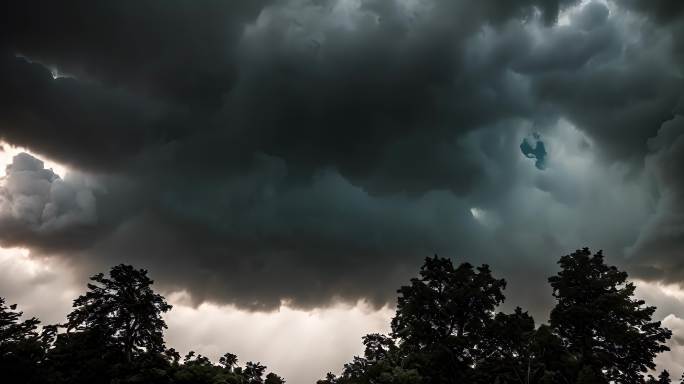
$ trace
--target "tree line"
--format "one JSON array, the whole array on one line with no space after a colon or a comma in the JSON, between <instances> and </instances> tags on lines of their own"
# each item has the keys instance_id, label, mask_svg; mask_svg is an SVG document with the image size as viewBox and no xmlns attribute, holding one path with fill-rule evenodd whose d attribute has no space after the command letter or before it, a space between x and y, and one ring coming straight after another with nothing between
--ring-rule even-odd
<instances>
[{"instance_id":1,"label":"tree line","mask_svg":"<svg viewBox=\"0 0 684 384\"><path fill-rule=\"evenodd\" d=\"M0 297L0 382L10 384L123 384L127 383L156 384L282 384L286 381L274 373L265 374L267 367L257 362L248 362L239 367L237 355L225 353L216 364L206 357L191 351L183 357L172 348L166 348L163 333L167 326L162 316L172 308L163 297L152 290L153 281L147 276L147 271L127 265L119 265L112 268L107 276L101 273L91 277L86 293L74 300L73 307L64 324L44 326L39 332L39 319L33 318L21 321L22 313L16 310L16 305L6 305L5 300Z\"/></svg>"},{"instance_id":2,"label":"tree line","mask_svg":"<svg viewBox=\"0 0 684 384\"><path fill-rule=\"evenodd\" d=\"M655 355L666 350L672 332L651 318L656 308L634 297L635 285L627 280L627 273L605 263L602 253L585 248L560 258L560 272L548 279L556 302L547 323L537 325L527 312L518 307L511 313L496 312L504 300L505 280L493 277L488 265L476 267L466 262L455 267L450 259L436 257L426 258L418 276L398 290L397 309L388 335L370 334L363 337L364 353L345 365L339 377L330 373L316 384L439 384L443 383L504 384L671 384L669 372L653 373ZM37 318L22 320L22 313L0 297L0 381L4 383L89 384L149 383L154 384L275 384L286 381L256 361L239 366L237 355L227 353L216 362L191 352L182 358L173 348L166 348L163 335L166 324L161 316L172 308L162 296L154 292L147 271L126 265L112 267L107 277L101 273L92 277L86 292L75 300L64 324L39 327Z\"/></svg>"}]
</instances>

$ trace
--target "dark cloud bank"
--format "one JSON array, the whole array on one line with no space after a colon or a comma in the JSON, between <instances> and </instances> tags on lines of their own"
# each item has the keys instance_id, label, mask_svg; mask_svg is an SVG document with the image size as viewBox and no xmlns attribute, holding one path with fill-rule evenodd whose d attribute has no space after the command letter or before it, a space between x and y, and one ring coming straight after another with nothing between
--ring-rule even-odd
<instances>
[{"instance_id":1,"label":"dark cloud bank","mask_svg":"<svg viewBox=\"0 0 684 384\"><path fill-rule=\"evenodd\" d=\"M491 263L508 280L514 303L543 309L550 293L540 289L558 257L584 244L605 249L612 259L643 279L681 282L684 277L684 98L684 10L680 1L587 2L542 0L494 1L437 0L375 1L292 0L268 2L71 2L64 4L25 1L9 5L2 23L0 69L0 138L70 166L72 172L62 180L26 154L15 159L0 193L0 241L3 246L23 245L42 253L73 260L91 271L123 261L150 268L167 289L187 289L196 300L230 301L247 308L270 309L284 300L303 307L324 305L332 300L368 299L378 304L393 300L395 288L414 273L422 258L436 252L460 260ZM523 146L535 133L540 141Z\"/></svg>"}]
</instances>

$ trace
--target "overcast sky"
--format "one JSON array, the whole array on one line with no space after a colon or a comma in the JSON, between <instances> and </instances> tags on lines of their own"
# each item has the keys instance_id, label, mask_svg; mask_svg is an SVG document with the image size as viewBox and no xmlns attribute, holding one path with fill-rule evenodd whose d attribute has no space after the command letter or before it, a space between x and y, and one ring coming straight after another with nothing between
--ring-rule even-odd
<instances>
[{"instance_id":1,"label":"overcast sky","mask_svg":"<svg viewBox=\"0 0 684 384\"><path fill-rule=\"evenodd\" d=\"M675 331L671 352L659 360L678 377L684 363L684 167L684 2L677 0L514 0L303 0L199 2L96 2L83 0L64 3L24 1L8 5L0 20L0 235L0 295L49 323L61 320L91 274L123 262L146 268L175 307L167 317L169 343L185 352L191 347L214 358L228 351L265 363L293 383L312 382L360 353L363 333L387 330L397 288L416 273L424 257L437 253L458 262L489 263L497 276L508 279L506 311L519 304L543 323L553 302L546 278L555 273L558 257L585 246L604 250L608 261L628 271L649 303L660 306L656 315Z\"/></svg>"}]
</instances>

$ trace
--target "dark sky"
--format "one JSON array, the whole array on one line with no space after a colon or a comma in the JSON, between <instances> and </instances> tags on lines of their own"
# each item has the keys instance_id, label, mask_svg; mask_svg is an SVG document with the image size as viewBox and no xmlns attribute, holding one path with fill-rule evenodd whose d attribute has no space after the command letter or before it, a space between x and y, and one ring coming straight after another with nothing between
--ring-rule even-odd
<instances>
[{"instance_id":1,"label":"dark sky","mask_svg":"<svg viewBox=\"0 0 684 384\"><path fill-rule=\"evenodd\" d=\"M0 140L66 166L70 173L59 177L28 153L15 157L0 188L0 246L28 248L40 255L71 261L88 273L125 261L151 270L164 290L186 290L194 300L234 304L244 309L275 309L283 302L304 310L364 298L376 305L393 304L396 288L415 273L423 258L436 253L461 261L491 263L495 272L509 280L509 302L543 314L551 300L546 282L560 256L583 246L604 249L609 259L643 281L678 285L684 277L684 2L677 0L573 1L535 0L286 0L179 2L24 1L5 4L0 21Z\"/></svg>"}]
</instances>

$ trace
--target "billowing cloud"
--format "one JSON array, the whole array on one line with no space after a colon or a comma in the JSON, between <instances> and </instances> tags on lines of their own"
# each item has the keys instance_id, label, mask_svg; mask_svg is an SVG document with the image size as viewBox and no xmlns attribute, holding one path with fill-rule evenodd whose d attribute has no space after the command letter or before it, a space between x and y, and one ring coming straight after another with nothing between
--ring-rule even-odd
<instances>
[{"instance_id":1,"label":"billowing cloud","mask_svg":"<svg viewBox=\"0 0 684 384\"><path fill-rule=\"evenodd\" d=\"M234 48L241 35L244 24L252 21L267 2L258 0L245 2L213 2L201 6L188 4L171 6L153 1L145 0L132 5L122 4L103 4L86 1L78 1L67 4L46 4L39 1L29 1L11 5L2 20L5 32L0 42L8 53L20 54L81 79L105 83L114 88L123 87L136 92L198 105L213 104L231 87L235 74Z\"/></svg>"},{"instance_id":2,"label":"billowing cloud","mask_svg":"<svg viewBox=\"0 0 684 384\"><path fill-rule=\"evenodd\" d=\"M133 7L89 2L36 6L26 3L11 5L1 43L0 138L68 166L73 175L59 179L27 156L18 157L4 182L2 213L0 244L25 247L60 260L77 260L84 274L124 261L152 270L166 292L186 290L195 304L208 301L252 309L275 309L285 302L295 308L327 306L336 299L353 303L362 298L379 307L393 301L396 288L414 274L423 257L436 253L462 261L487 262L509 281L510 304L526 306L543 319L551 299L545 283L558 257L584 245L604 249L612 262L626 266L639 278L679 283L682 266L678 261L682 212L681 145L682 71L682 20L646 2L577 1L291 0L285 1L173 6L144 1Z\"/></svg>"},{"instance_id":3,"label":"billowing cloud","mask_svg":"<svg viewBox=\"0 0 684 384\"><path fill-rule=\"evenodd\" d=\"M66 178L62 179L50 169L45 169L44 162L23 151L12 158L12 163L6 166L5 176L1 179L0 192L0 229L3 233L3 238L6 243L26 244L37 238L49 238L59 241L73 233L97 225L97 217L95 197L93 191L96 187L90 183L87 177L74 173L69 173Z\"/></svg>"},{"instance_id":4,"label":"billowing cloud","mask_svg":"<svg viewBox=\"0 0 684 384\"><path fill-rule=\"evenodd\" d=\"M682 283L684 276L684 265L682 259L684 248L684 182L681 171L684 166L684 115L678 115L673 119L663 124L657 136L648 141L652 152L647 158L647 167L652 170L653 178L659 194L657 202L653 213L645 223L638 239L634 245L630 247L628 252L631 257L631 262L642 269L638 270L646 277L665 281L669 283Z\"/></svg>"}]
</instances>

